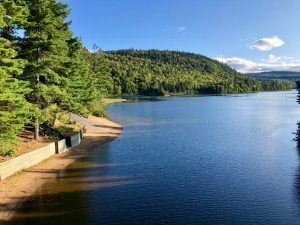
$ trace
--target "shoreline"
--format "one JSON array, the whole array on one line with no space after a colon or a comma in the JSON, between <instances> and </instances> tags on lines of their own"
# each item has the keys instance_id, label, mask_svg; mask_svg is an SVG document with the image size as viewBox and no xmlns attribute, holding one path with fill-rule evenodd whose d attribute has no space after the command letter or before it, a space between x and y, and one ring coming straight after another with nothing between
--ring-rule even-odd
<instances>
[{"instance_id":1,"label":"shoreline","mask_svg":"<svg viewBox=\"0 0 300 225\"><path fill-rule=\"evenodd\" d=\"M0 183L0 224L5 224L12 218L20 206L38 190L44 185L50 182L55 182L55 179L59 172L86 154L95 147L116 139L119 137L123 128L120 124L105 118L91 116L87 119L80 117L77 118L82 125L86 125L88 133L84 134L84 138L80 145L69 150L59 155L56 155L43 162L25 170L10 177Z\"/></svg>"},{"instance_id":2,"label":"shoreline","mask_svg":"<svg viewBox=\"0 0 300 225\"><path fill-rule=\"evenodd\" d=\"M112 103L127 102L128 100L138 98L142 99L161 98L183 97L196 97L219 96L235 95L252 94L262 93L279 92L287 92L295 90L297 90L297 88L291 88L293 89L283 90L265 90L261 91L245 92L228 93L224 94L205 93L191 94L184 94L172 93L165 95L132 95L116 96L117 99L123 99L126 101L122 101L118 100ZM110 103L108 103L108 104L112 104Z\"/></svg>"}]
</instances>

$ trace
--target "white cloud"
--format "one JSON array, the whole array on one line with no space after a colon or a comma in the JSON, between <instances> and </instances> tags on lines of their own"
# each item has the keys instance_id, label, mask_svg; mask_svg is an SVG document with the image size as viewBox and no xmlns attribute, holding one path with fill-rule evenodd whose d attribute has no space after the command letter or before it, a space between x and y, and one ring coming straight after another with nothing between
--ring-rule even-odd
<instances>
[{"instance_id":1,"label":"white cloud","mask_svg":"<svg viewBox=\"0 0 300 225\"><path fill-rule=\"evenodd\" d=\"M256 49L262 51L269 51L273 49L281 46L285 44L283 40L276 36L272 36L274 37L264 38L260 39L249 45L249 48L254 49Z\"/></svg>"},{"instance_id":2,"label":"white cloud","mask_svg":"<svg viewBox=\"0 0 300 225\"><path fill-rule=\"evenodd\" d=\"M225 63L234 68L238 71L244 73L262 72L267 71L300 71L300 61L298 60L293 60L292 62L292 57L283 57L271 55L270 57L270 54L267 60L261 60L264 62L260 63L259 63L241 58L235 57L228 58L222 57L220 57L214 58L220 62ZM273 62L270 62L270 59L273 60ZM286 61L287 58L290 61Z\"/></svg>"},{"instance_id":3,"label":"white cloud","mask_svg":"<svg viewBox=\"0 0 300 225\"><path fill-rule=\"evenodd\" d=\"M179 33L184 33L186 31L186 27L182 26L178 26L180 27L176 27L176 31Z\"/></svg>"},{"instance_id":4,"label":"white cloud","mask_svg":"<svg viewBox=\"0 0 300 225\"><path fill-rule=\"evenodd\" d=\"M220 57L216 58L214 58L218 61L227 64L238 71L241 72L245 73L254 70L252 69L257 67L257 65L256 63L249 60L243 59L244 58L233 57L229 58Z\"/></svg>"}]
</instances>

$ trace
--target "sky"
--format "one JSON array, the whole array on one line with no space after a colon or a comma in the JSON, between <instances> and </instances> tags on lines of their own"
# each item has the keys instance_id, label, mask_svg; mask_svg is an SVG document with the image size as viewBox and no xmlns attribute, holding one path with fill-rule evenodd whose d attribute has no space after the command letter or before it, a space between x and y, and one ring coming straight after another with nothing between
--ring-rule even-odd
<instances>
[{"instance_id":1,"label":"sky","mask_svg":"<svg viewBox=\"0 0 300 225\"><path fill-rule=\"evenodd\" d=\"M72 21L71 28L75 36L81 37L84 44L89 50L94 43L104 50L112 50L133 48L138 49L144 49L177 50L201 54L215 59L227 64L244 73L277 70L300 71L300 0L85 0L65 0L72 11L68 19Z\"/></svg>"}]
</instances>

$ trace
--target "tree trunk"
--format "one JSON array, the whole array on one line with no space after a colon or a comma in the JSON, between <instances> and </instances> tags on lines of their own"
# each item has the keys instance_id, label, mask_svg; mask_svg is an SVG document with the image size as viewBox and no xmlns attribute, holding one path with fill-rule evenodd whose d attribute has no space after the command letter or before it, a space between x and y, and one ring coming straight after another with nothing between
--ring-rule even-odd
<instances>
[{"instance_id":1,"label":"tree trunk","mask_svg":"<svg viewBox=\"0 0 300 225\"><path fill-rule=\"evenodd\" d=\"M39 133L39 122L38 118L36 118L35 123L35 124L34 138L37 142L38 141L40 140Z\"/></svg>"},{"instance_id":2,"label":"tree trunk","mask_svg":"<svg viewBox=\"0 0 300 225\"><path fill-rule=\"evenodd\" d=\"M40 77L38 73L37 78L36 89L37 87L36 94L36 103L37 105L41 104L40 97ZM39 136L39 119L40 118L36 117L35 122L35 126L34 139L37 141L39 141L40 137ZM40 51L38 47L37 50L37 62L40 63Z\"/></svg>"}]
</instances>

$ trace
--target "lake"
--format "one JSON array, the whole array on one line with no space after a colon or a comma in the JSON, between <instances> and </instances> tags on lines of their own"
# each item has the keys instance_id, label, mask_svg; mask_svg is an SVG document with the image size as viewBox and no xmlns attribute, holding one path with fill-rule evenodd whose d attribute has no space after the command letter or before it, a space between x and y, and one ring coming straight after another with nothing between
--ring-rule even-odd
<instances>
[{"instance_id":1,"label":"lake","mask_svg":"<svg viewBox=\"0 0 300 225\"><path fill-rule=\"evenodd\" d=\"M101 224L272 224L300 224L300 165L299 150L294 140L297 129L297 122L300 118L300 106L297 102L297 91L271 92L250 94L219 96L175 97L138 100L109 105L110 118L123 124L124 129L119 139L96 148L88 155L61 172L53 183L45 186L24 204L12 224L56 224L88 225Z\"/></svg>"}]
</instances>

